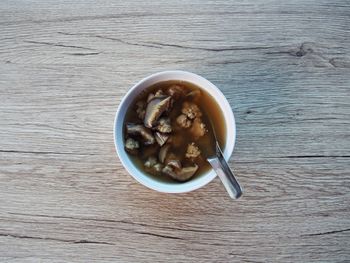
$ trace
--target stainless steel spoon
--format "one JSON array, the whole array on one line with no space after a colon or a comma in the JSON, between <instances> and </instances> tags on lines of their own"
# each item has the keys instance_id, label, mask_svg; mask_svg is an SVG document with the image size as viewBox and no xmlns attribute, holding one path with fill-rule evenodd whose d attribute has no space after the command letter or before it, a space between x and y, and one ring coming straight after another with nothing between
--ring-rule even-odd
<instances>
[{"instance_id":1,"label":"stainless steel spoon","mask_svg":"<svg viewBox=\"0 0 350 263\"><path fill-rule=\"evenodd\" d=\"M216 173L219 177L227 191L229 195L232 199L238 199L242 194L242 189L240 185L236 179L232 171L229 167L228 164L223 156L222 152L218 143L214 128L212 124L210 122L211 126L207 128L211 128L213 132L215 139L215 147L214 145L211 147L215 148L215 153L214 155L207 158L207 160L210 164Z\"/></svg>"}]
</instances>

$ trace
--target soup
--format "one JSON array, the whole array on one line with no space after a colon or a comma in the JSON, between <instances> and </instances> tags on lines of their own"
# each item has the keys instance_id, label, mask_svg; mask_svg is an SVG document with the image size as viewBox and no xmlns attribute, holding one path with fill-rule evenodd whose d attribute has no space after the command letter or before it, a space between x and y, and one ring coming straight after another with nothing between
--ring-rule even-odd
<instances>
[{"instance_id":1,"label":"soup","mask_svg":"<svg viewBox=\"0 0 350 263\"><path fill-rule=\"evenodd\" d=\"M226 134L226 128L223 115L220 108L211 95L199 87L191 83L183 81L166 81L157 83L149 87L136 97L127 111L124 123L124 143L125 149L134 163L140 170L161 181L174 182L183 182L202 175L211 168L206 159L215 153L215 135L221 147L223 147ZM211 128L215 129L215 134Z\"/></svg>"}]
</instances>

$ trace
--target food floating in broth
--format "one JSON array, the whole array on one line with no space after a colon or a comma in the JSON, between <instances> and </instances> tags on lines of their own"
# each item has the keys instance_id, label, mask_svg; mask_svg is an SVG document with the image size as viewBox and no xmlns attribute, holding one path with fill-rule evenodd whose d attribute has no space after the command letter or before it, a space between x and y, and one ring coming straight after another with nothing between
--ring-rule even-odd
<instances>
[{"instance_id":1,"label":"food floating in broth","mask_svg":"<svg viewBox=\"0 0 350 263\"><path fill-rule=\"evenodd\" d=\"M140 169L149 174L156 177L181 182L187 181L196 176L209 170L210 167L206 159L216 149L210 149L215 139L211 129L207 128L211 120L215 127L216 134L222 147L225 136L225 126L221 110L214 99L207 93L196 86L190 83L182 81L168 81L158 83L148 88L135 99L128 110L125 120L124 127L125 149L133 161L138 165Z\"/></svg>"}]
</instances>

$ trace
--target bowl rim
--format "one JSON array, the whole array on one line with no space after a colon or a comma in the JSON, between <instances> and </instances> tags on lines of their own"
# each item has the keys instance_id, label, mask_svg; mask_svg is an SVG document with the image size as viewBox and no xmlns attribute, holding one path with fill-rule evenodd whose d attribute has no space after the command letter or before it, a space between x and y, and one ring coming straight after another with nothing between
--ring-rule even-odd
<instances>
[{"instance_id":1,"label":"bowl rim","mask_svg":"<svg viewBox=\"0 0 350 263\"><path fill-rule=\"evenodd\" d=\"M234 115L231 107L221 90L208 80L194 73L180 70L168 70L152 74L142 79L132 86L123 97L118 106L114 119L113 134L115 147L117 155L123 166L133 178L143 185L149 188L160 192L169 193L182 193L192 191L202 187L209 183L216 177L216 173L212 170L209 171L197 178L183 183L170 183L158 181L147 175L134 165L124 149L123 134L123 126L125 117L125 113L130 104L139 93L138 89L142 90L158 82L169 80L181 80L190 82L198 86L208 92L217 102L224 116L226 127L226 140L223 152L224 158L227 160L232 156L236 138L236 127ZM165 80L156 80L163 77ZM204 86L198 83L206 84ZM151 84L146 85L149 81ZM178 76L176 77L168 77L170 76ZM134 97L131 96L135 93Z\"/></svg>"}]
</instances>

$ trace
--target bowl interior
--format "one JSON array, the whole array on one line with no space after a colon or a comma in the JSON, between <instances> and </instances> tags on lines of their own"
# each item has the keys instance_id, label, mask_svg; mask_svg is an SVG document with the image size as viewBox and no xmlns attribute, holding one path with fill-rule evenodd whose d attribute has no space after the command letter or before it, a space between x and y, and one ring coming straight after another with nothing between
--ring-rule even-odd
<instances>
[{"instance_id":1,"label":"bowl interior","mask_svg":"<svg viewBox=\"0 0 350 263\"><path fill-rule=\"evenodd\" d=\"M190 82L198 86L202 89L206 91L216 100L222 111L226 125L226 134L225 145L223 151L224 157L228 160L233 151L236 133L235 128L235 120L230 106L226 99L219 89L207 80L195 74L182 71L165 71L150 76L142 80L129 90L121 102L116 114L114 126L114 140L117 153L123 165L130 174L138 181L142 184L150 188L161 192L176 193L192 191L203 186L212 180L216 176L215 172L211 170L195 178L183 183L172 183L159 181L144 173L140 169L135 166L124 149L123 134L123 125L127 110L137 95L143 90L156 83L171 80L180 80Z\"/></svg>"}]
</instances>

